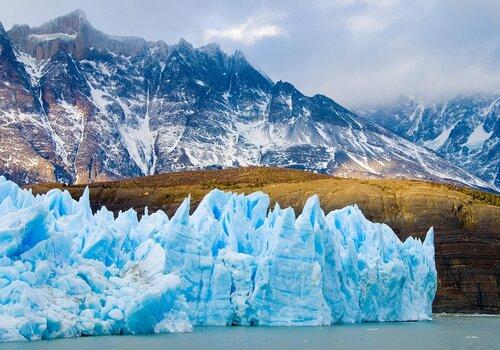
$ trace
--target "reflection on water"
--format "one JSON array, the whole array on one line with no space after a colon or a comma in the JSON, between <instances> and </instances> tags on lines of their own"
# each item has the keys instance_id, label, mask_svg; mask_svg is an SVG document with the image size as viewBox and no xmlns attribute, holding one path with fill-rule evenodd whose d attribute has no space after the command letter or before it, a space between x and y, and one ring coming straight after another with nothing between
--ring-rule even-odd
<instances>
[{"instance_id":1,"label":"reflection on water","mask_svg":"<svg viewBox=\"0 0 500 350\"><path fill-rule=\"evenodd\" d=\"M55 349L70 350L104 349L108 350L137 349L143 350L188 349L204 349L215 350L268 349L272 350L291 349L350 349L381 349L388 350L403 349L407 350L448 349L458 350L463 349L500 349L500 317L484 316L473 317L467 316L436 316L434 321L428 322L398 323L374 323L347 325L337 325L329 327L196 327L193 333L144 336L116 336L92 337L24 343L0 344L0 350L22 350L26 349L43 350Z\"/></svg>"}]
</instances>

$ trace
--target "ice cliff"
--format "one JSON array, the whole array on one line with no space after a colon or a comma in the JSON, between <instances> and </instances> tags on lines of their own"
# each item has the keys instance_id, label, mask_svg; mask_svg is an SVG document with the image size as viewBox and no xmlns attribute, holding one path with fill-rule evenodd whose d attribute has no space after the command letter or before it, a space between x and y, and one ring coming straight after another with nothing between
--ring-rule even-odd
<instances>
[{"instance_id":1,"label":"ice cliff","mask_svg":"<svg viewBox=\"0 0 500 350\"><path fill-rule=\"evenodd\" d=\"M191 331L193 325L327 325L346 322L426 320L431 317L431 306L436 290L436 277L432 228L423 243L411 237L402 243L388 226L368 221L355 205L324 215L317 196L310 197L298 218L291 208L282 209L278 204L269 211L270 198L262 192L243 195L212 190L190 216L190 198L184 201L171 219L162 211L139 217L133 209L115 216L104 207L93 214L90 207L88 189L77 202L65 191L55 190L37 196L0 176L0 341L28 340L108 334L129 334Z\"/></svg>"}]
</instances>

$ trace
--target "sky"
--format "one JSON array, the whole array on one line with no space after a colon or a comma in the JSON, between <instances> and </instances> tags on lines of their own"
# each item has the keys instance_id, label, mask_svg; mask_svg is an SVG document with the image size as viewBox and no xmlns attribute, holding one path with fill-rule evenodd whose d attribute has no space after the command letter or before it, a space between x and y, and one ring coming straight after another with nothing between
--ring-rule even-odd
<instances>
[{"instance_id":1,"label":"sky","mask_svg":"<svg viewBox=\"0 0 500 350\"><path fill-rule=\"evenodd\" d=\"M182 37L197 46L216 41L228 53L240 48L251 63L275 80L289 81L307 95L324 94L349 108L361 108L394 102L404 96L419 97L424 103L453 97L459 94L482 93L498 93L500 89L500 0L299 0L253 1L217 0L206 1L90 0L43 0L17 0L1 7L0 20L8 30L15 23L25 23L33 26L77 9L82 9L93 26L109 34L141 37L151 40L163 40L168 43L175 43Z\"/></svg>"}]
</instances>

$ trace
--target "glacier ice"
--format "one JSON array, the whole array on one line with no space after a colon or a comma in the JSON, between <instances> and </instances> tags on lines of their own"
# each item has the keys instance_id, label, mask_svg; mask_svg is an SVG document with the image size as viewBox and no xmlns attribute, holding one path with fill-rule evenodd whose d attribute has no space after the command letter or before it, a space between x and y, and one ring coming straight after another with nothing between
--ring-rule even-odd
<instances>
[{"instance_id":1,"label":"glacier ice","mask_svg":"<svg viewBox=\"0 0 500 350\"><path fill-rule=\"evenodd\" d=\"M203 199L194 212L190 215L190 199L186 198L171 219L162 211L143 215L140 221L135 210L120 212L116 217L104 207L94 214L90 208L88 188L77 202L67 191L53 190L37 196L0 176L0 341L27 340L109 334L131 334L192 331L192 325L326 325L348 322L426 320L431 318L431 306L436 290L433 232L431 227L424 242L410 237L402 243L388 226L368 221L356 205L324 214L316 195L308 199L301 214L297 218L292 208L282 209L278 204L270 211L270 197L260 192L244 195L213 190Z\"/></svg>"}]
</instances>

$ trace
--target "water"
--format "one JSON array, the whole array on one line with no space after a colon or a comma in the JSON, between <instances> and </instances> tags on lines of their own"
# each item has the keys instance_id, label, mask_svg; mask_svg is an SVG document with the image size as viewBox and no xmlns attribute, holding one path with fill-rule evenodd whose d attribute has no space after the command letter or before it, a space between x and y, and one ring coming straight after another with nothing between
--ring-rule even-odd
<instances>
[{"instance_id":1,"label":"water","mask_svg":"<svg viewBox=\"0 0 500 350\"><path fill-rule=\"evenodd\" d=\"M374 323L347 325L337 325L328 327L197 327L193 333L143 336L108 336L18 343L0 344L0 350L56 350L121 349L133 350L201 349L218 350L269 349L273 350L292 349L323 349L348 350L359 349L409 350L448 349L452 350L471 349L500 349L500 317L492 317L436 316L433 322L396 323Z\"/></svg>"}]
</instances>

